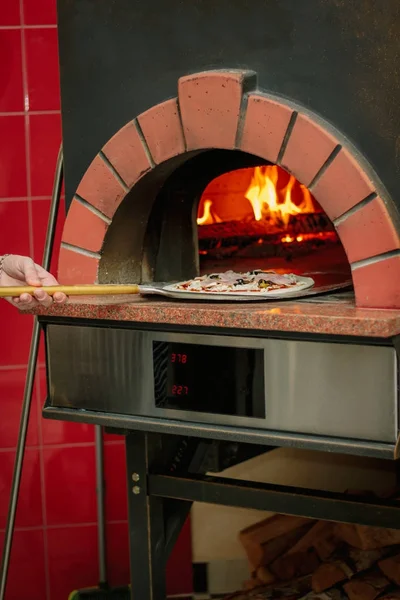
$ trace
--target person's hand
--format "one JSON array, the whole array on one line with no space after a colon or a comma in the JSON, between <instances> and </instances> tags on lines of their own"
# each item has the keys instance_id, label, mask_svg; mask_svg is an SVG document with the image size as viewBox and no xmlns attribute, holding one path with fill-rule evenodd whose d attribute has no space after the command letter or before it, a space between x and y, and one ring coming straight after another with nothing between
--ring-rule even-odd
<instances>
[{"instance_id":1,"label":"person's hand","mask_svg":"<svg viewBox=\"0 0 400 600\"><path fill-rule=\"evenodd\" d=\"M26 285L39 287L35 290L34 295L25 293L16 298L7 298L12 304L16 305L20 308L30 308L38 304L48 307L53 303L64 303L67 299L64 293L56 292L53 297L49 296L40 286L45 286L58 285L57 280L48 272L28 257L16 255L9 255L4 258L0 275L0 286L24 286Z\"/></svg>"}]
</instances>

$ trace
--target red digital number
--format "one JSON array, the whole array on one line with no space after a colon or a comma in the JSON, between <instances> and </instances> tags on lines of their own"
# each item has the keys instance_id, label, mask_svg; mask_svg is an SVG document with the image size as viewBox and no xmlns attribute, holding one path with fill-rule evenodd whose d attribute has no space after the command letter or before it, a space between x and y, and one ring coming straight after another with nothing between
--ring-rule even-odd
<instances>
[{"instance_id":1,"label":"red digital number","mask_svg":"<svg viewBox=\"0 0 400 600\"><path fill-rule=\"evenodd\" d=\"M188 395L189 391L189 390L188 386L182 385L178 385L174 384L171 391L173 396L178 395Z\"/></svg>"},{"instance_id":2,"label":"red digital number","mask_svg":"<svg viewBox=\"0 0 400 600\"><path fill-rule=\"evenodd\" d=\"M171 363L177 363L186 364L187 360L187 355L178 353L179 354L173 353L171 355Z\"/></svg>"}]
</instances>

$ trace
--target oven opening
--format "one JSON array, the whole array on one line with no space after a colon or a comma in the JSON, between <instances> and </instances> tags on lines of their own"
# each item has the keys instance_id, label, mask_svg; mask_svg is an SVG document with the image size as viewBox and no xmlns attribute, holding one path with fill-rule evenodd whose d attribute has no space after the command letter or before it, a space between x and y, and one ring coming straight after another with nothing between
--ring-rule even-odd
<instances>
[{"instance_id":1,"label":"oven opening","mask_svg":"<svg viewBox=\"0 0 400 600\"><path fill-rule=\"evenodd\" d=\"M245 272L257 269L267 269L279 272L310 276L322 286L351 281L351 271L345 252L333 225L309 190L282 168L245 152L212 149L205 151L186 153L156 167L133 187L118 209L106 234L99 269L100 283L165 282L183 281L206 273L228 271Z\"/></svg>"},{"instance_id":2,"label":"oven opening","mask_svg":"<svg viewBox=\"0 0 400 600\"><path fill-rule=\"evenodd\" d=\"M345 252L333 225L309 190L280 166L270 164L238 169L222 174L211 181L201 195L197 213L197 224L200 274L225 271L225 270L248 271L255 268L272 269L282 272L310 273L316 270L332 274L349 274L349 267Z\"/></svg>"}]
</instances>

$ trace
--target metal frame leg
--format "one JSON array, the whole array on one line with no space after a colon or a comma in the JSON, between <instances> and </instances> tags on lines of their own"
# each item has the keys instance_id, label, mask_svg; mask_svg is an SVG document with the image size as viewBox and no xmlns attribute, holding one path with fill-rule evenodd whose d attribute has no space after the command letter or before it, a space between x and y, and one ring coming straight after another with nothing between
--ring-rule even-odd
<instances>
[{"instance_id":1,"label":"metal frame leg","mask_svg":"<svg viewBox=\"0 0 400 600\"><path fill-rule=\"evenodd\" d=\"M129 535L130 551L131 600L165 600L166 596L165 572L166 566L165 537L163 506L162 498L148 497L147 480L149 464L149 435L142 432L135 432L126 435L126 449L128 484Z\"/></svg>"}]
</instances>

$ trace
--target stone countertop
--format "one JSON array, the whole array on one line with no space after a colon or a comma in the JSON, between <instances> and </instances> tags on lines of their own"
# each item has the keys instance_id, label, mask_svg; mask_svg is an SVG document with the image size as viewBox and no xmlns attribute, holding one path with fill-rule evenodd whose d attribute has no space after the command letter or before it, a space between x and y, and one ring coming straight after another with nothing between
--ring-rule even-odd
<instances>
[{"instance_id":1,"label":"stone countertop","mask_svg":"<svg viewBox=\"0 0 400 600\"><path fill-rule=\"evenodd\" d=\"M129 321L139 323L186 325L200 327L218 327L253 330L291 332L386 338L391 337L400 333L400 310L381 310L356 308L352 295L343 293L335 296L321 296L312 299L261 303L226 303L167 300L153 297L121 296L73 297L64 305L52 305L48 310L40 307L29 312L39 315L66 318L95 319L113 321Z\"/></svg>"}]
</instances>

